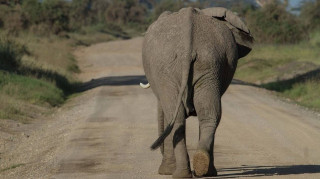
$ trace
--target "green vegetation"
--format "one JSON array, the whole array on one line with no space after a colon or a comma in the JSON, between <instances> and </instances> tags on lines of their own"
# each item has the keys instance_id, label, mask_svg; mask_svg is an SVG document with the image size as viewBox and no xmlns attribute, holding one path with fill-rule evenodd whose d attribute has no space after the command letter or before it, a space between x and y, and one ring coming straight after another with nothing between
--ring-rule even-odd
<instances>
[{"instance_id":1,"label":"green vegetation","mask_svg":"<svg viewBox=\"0 0 320 179\"><path fill-rule=\"evenodd\" d=\"M2 172L12 169L20 167L26 165L24 164L15 164L17 165L13 165L7 168L1 169L0 168L0 172Z\"/></svg>"},{"instance_id":2,"label":"green vegetation","mask_svg":"<svg viewBox=\"0 0 320 179\"><path fill-rule=\"evenodd\" d=\"M11 71L16 69L19 68L21 61L21 59L23 55L28 53L25 46L19 44L14 41L8 39L4 37L0 37L0 57L1 55L0 62L0 69L8 70Z\"/></svg>"},{"instance_id":3,"label":"green vegetation","mask_svg":"<svg viewBox=\"0 0 320 179\"><path fill-rule=\"evenodd\" d=\"M235 77L252 83L257 83L257 84L278 79L290 73L294 73L298 71L305 72L317 66L314 65L320 65L320 59L319 61L320 52L319 47L313 47L308 43L303 43L299 44L259 44L255 45L252 51L248 56L244 58L239 60L237 72Z\"/></svg>"},{"instance_id":4,"label":"green vegetation","mask_svg":"<svg viewBox=\"0 0 320 179\"><path fill-rule=\"evenodd\" d=\"M299 83L295 83L291 89L284 91L284 95L295 100L296 101L301 104L308 107L320 109L320 98L319 100L320 93L319 88L320 90L320 81L318 80L310 80L308 81Z\"/></svg>"},{"instance_id":5,"label":"green vegetation","mask_svg":"<svg viewBox=\"0 0 320 179\"><path fill-rule=\"evenodd\" d=\"M72 54L74 47L80 45L89 45L100 42L112 40L120 38L125 39L141 34L146 29L147 25L145 21L146 15L146 8L138 3L136 0L107 1L101 0L94 1L90 0L75 0L71 2L60 0L24 0L20 1L0 1L0 97L2 102L0 105L0 118L4 118L18 120L25 122L35 117L39 114L47 113L56 106L60 106L68 97L73 95L77 83L75 79L75 74L81 72L75 59Z\"/></svg>"},{"instance_id":6,"label":"green vegetation","mask_svg":"<svg viewBox=\"0 0 320 179\"><path fill-rule=\"evenodd\" d=\"M319 24L320 20L320 15L319 11L320 5L320 0L307 2L302 6L300 16L293 15L286 11L287 6L286 1L275 1L270 4L258 9L254 7L242 5L234 8L239 14L245 18L250 29L255 38L256 42L252 52L246 57L239 60L238 68L236 73L235 78L255 84L267 89L279 92L279 94L296 102L302 105L320 110L320 80L320 28Z\"/></svg>"},{"instance_id":7,"label":"green vegetation","mask_svg":"<svg viewBox=\"0 0 320 179\"><path fill-rule=\"evenodd\" d=\"M258 42L269 43L293 43L298 42L304 38L304 34L303 27L295 16L286 11L286 7L277 3L268 4L260 10L249 10L245 16L248 23L249 28L252 32Z\"/></svg>"},{"instance_id":8,"label":"green vegetation","mask_svg":"<svg viewBox=\"0 0 320 179\"><path fill-rule=\"evenodd\" d=\"M319 39L320 33L316 32L311 35L310 40L302 42L298 44L260 44L256 45L251 53L246 57L239 60L238 68L236 73L235 78L256 84L267 89L279 92L284 97L291 99L304 106L310 107L319 110L320 108L320 89L319 91L320 83L320 59L319 61L320 53Z\"/></svg>"},{"instance_id":9,"label":"green vegetation","mask_svg":"<svg viewBox=\"0 0 320 179\"><path fill-rule=\"evenodd\" d=\"M51 40L28 35L21 34L19 37L5 37L1 34L0 43L0 96L1 100L0 109L0 118L5 118L16 119L25 122L33 118L38 111L43 111L42 107L50 108L61 105L65 100L68 94L72 93L72 74L79 70L74 59L70 53L71 49L70 45L62 40ZM27 41L29 45L22 45Z\"/></svg>"},{"instance_id":10,"label":"green vegetation","mask_svg":"<svg viewBox=\"0 0 320 179\"><path fill-rule=\"evenodd\" d=\"M313 74L313 77L293 79L284 81L270 82L272 83L262 84L261 86L267 89L277 91L283 96L293 100L299 104L308 107L318 110L320 109L320 97L319 99L320 91L319 92L320 84L320 79L319 81L320 75L320 69Z\"/></svg>"},{"instance_id":11,"label":"green vegetation","mask_svg":"<svg viewBox=\"0 0 320 179\"><path fill-rule=\"evenodd\" d=\"M14 98L30 102L32 104L38 104L42 105L47 103L52 106L56 106L60 104L64 101L64 94L62 90L58 88L54 85L41 80L36 79L10 73L2 71L0 71L0 89L3 94L9 96L10 98Z\"/></svg>"}]
</instances>

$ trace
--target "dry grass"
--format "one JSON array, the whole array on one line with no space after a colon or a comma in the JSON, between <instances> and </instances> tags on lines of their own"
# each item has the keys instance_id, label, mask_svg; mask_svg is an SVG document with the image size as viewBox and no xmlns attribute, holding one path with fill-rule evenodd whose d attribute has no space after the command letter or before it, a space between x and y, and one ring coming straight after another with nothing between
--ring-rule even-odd
<instances>
[{"instance_id":1,"label":"dry grass","mask_svg":"<svg viewBox=\"0 0 320 179\"><path fill-rule=\"evenodd\" d=\"M0 105L0 118L18 120L25 122L36 117L40 114L48 113L53 107L61 105L74 91L74 85L76 83L75 73L80 73L80 70L72 53L75 47L79 45L90 45L96 43L117 39L117 37L103 31L103 27L89 27L84 29L84 33L74 33L64 34L60 36L52 35L46 36L33 34L26 32L22 32L15 36L10 36L3 31L0 31L0 35L7 36L13 43L13 48L22 46L27 48L27 53L22 53L17 60L19 64L13 67L15 69L8 70L0 68L0 97L2 102Z\"/></svg>"},{"instance_id":2,"label":"dry grass","mask_svg":"<svg viewBox=\"0 0 320 179\"><path fill-rule=\"evenodd\" d=\"M286 45L278 45L260 44L256 45L252 51L248 56L244 58L239 60L238 68L235 77L242 80L254 83L262 83L266 80L275 79L285 75L284 73L292 73L290 68L285 71L278 67L287 65L291 63L295 63L301 65L307 63L318 65L320 65L320 59L319 61L320 52L319 47L315 46L305 43L306 44ZM308 70L306 68L306 73Z\"/></svg>"},{"instance_id":3,"label":"dry grass","mask_svg":"<svg viewBox=\"0 0 320 179\"><path fill-rule=\"evenodd\" d=\"M71 53L73 49L72 45L73 41L69 39L62 39L56 36L47 37L47 38L25 33L22 33L17 36L9 36L10 41L2 41L2 43L12 42L12 50L11 49L7 60L16 59L18 64L10 68L12 69L0 69L0 97L2 102L0 105L0 118L19 120L25 122L37 116L42 113L47 113L53 107L61 105L65 100L70 92L71 85L75 80L74 73L79 72L79 69L76 61ZM21 47L21 45L26 47L28 52L18 56L13 53L15 48ZM6 54L6 48L4 48L4 54Z\"/></svg>"}]
</instances>

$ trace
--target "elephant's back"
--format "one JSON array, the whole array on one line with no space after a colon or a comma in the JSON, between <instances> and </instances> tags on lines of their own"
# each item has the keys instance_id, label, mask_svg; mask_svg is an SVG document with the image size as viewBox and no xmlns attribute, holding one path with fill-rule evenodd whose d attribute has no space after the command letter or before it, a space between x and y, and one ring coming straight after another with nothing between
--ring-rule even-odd
<instances>
[{"instance_id":1,"label":"elephant's back","mask_svg":"<svg viewBox=\"0 0 320 179\"><path fill-rule=\"evenodd\" d=\"M224 53L228 48L232 47L236 44L231 31L229 29L225 24L214 18L207 16L195 9L190 8L186 9L181 9L179 12L171 13L166 12L160 16L158 20L153 23L148 29L146 33L143 45L143 64L149 67L153 65L157 67L171 63L175 63L172 61L179 59L179 57L184 55L188 51L195 51L201 49L212 51L212 50L217 50L216 54ZM190 9L192 13L191 19L187 17ZM186 44L191 43L190 49L186 49ZM186 61L191 59L182 59ZM189 31L185 29L192 29Z\"/></svg>"},{"instance_id":2,"label":"elephant's back","mask_svg":"<svg viewBox=\"0 0 320 179\"><path fill-rule=\"evenodd\" d=\"M226 46L233 46L234 40L232 34L227 26L215 19L205 15L194 9L190 8L186 9L183 9L178 12L172 13L167 12L159 17L160 18L151 25L145 35L142 54L144 70L147 78L154 92L157 94L157 90L161 88L160 86L168 86L166 85L176 86L178 90L181 83L182 61L185 60L193 60L191 59L186 59L186 53L193 52L205 54L209 52L216 61L203 63L217 63L220 59L223 60L220 56L226 53ZM192 44L189 49L186 48L188 43ZM225 45L228 38L230 43L230 44ZM187 17L191 11L191 18ZM204 64L205 67L209 65Z\"/></svg>"},{"instance_id":3,"label":"elephant's back","mask_svg":"<svg viewBox=\"0 0 320 179\"><path fill-rule=\"evenodd\" d=\"M181 82L181 61L184 59L180 58L186 53L186 39L191 38L191 34L188 36L185 29L190 29L190 21L187 20L187 14L191 8L183 9L178 12L174 13L169 13L160 16L158 20L153 23L148 29L145 35L143 46L142 56L143 60L143 64L146 76L153 90L157 93L156 91L160 86L169 85L178 87Z\"/></svg>"}]
</instances>

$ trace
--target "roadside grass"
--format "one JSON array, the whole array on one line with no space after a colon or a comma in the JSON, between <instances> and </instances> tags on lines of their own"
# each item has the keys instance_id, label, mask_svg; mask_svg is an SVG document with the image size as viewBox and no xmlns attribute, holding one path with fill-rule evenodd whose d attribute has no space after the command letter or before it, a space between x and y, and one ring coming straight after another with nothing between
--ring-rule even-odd
<instances>
[{"instance_id":1,"label":"roadside grass","mask_svg":"<svg viewBox=\"0 0 320 179\"><path fill-rule=\"evenodd\" d=\"M97 33L69 33L68 35L74 42L72 46L90 46L90 45L98 43L103 42L114 40L117 38L113 36L112 35L100 32L95 32Z\"/></svg>"},{"instance_id":2,"label":"roadside grass","mask_svg":"<svg viewBox=\"0 0 320 179\"><path fill-rule=\"evenodd\" d=\"M23 123L28 123L31 119L36 117L42 114L47 114L54 107L60 106L65 101L66 97L62 89L59 88L52 83L43 80L11 73L4 71L0 71L0 97L1 101L0 108L0 119L10 119L17 120Z\"/></svg>"},{"instance_id":3,"label":"roadside grass","mask_svg":"<svg viewBox=\"0 0 320 179\"><path fill-rule=\"evenodd\" d=\"M77 32L69 33L68 32L68 36L75 42L75 45L82 45L87 46L98 43L103 42L119 39L128 39L130 38L141 34L139 30L134 25L122 26L116 24L110 23L106 24L98 24L89 26L85 26L80 29Z\"/></svg>"},{"instance_id":4,"label":"roadside grass","mask_svg":"<svg viewBox=\"0 0 320 179\"><path fill-rule=\"evenodd\" d=\"M69 67L77 64L72 54L72 50L75 48L70 44L74 43L69 39L62 38L54 35L49 35L45 37L43 36L33 34L26 32L22 32L16 37L10 37L15 41L21 44L25 44L31 54L23 56L22 61L23 65L31 68L35 67L43 69L49 69L53 71L56 71L71 78L70 72L71 74L73 69Z\"/></svg>"},{"instance_id":5,"label":"roadside grass","mask_svg":"<svg viewBox=\"0 0 320 179\"><path fill-rule=\"evenodd\" d=\"M320 109L320 82L319 77L316 79L307 79L303 81L295 81L279 82L275 82L267 84L262 84L261 86L267 89L279 92L280 95L284 97L288 98L303 106L305 106L313 109L319 111Z\"/></svg>"},{"instance_id":6,"label":"roadside grass","mask_svg":"<svg viewBox=\"0 0 320 179\"><path fill-rule=\"evenodd\" d=\"M285 75L285 73L293 73L295 72L290 70L297 70L291 67L297 67L297 65L307 64L311 67L315 65L320 65L320 59L319 61L320 53L320 47L310 45L306 43L300 44L285 45L263 44L259 44L254 47L252 51L248 56L244 58L239 60L238 64L238 68L236 73L235 78L254 83L264 83L262 81L275 79ZM305 70L308 71L308 69Z\"/></svg>"},{"instance_id":7,"label":"roadside grass","mask_svg":"<svg viewBox=\"0 0 320 179\"><path fill-rule=\"evenodd\" d=\"M305 106L307 107L316 108L318 111L320 108L320 81L318 80L311 80L306 82L294 84L292 88L288 90L284 91L284 95L294 100L300 104Z\"/></svg>"},{"instance_id":8,"label":"roadside grass","mask_svg":"<svg viewBox=\"0 0 320 179\"><path fill-rule=\"evenodd\" d=\"M2 169L0 169L0 172L3 172L8 170L17 168L25 165L26 164L15 164L17 165L13 165L9 167Z\"/></svg>"},{"instance_id":9,"label":"roadside grass","mask_svg":"<svg viewBox=\"0 0 320 179\"><path fill-rule=\"evenodd\" d=\"M97 43L119 39L127 39L140 34L137 29L125 27L113 24L98 25L83 27L79 31L70 33L64 33L57 35L47 34L46 36L25 31L22 31L17 34L12 35L6 31L0 30L0 98L1 102L0 107L0 119L11 119L26 123L41 114L47 114L56 107L61 105L68 99L76 95L78 83L76 73L82 73L72 52L76 47L81 45L88 46Z\"/></svg>"},{"instance_id":10,"label":"roadside grass","mask_svg":"<svg viewBox=\"0 0 320 179\"><path fill-rule=\"evenodd\" d=\"M44 38L39 36L23 33L18 36L13 36L5 37L5 33L0 33L1 37L0 42L0 59L1 63L0 70L0 96L1 100L0 109L0 119L10 119L17 120L24 123L35 117L39 114L45 114L52 109L63 104L69 94L73 93L73 88L76 81L74 74L80 72L76 61L71 53L72 49L70 41L56 37L52 37Z\"/></svg>"},{"instance_id":11,"label":"roadside grass","mask_svg":"<svg viewBox=\"0 0 320 179\"><path fill-rule=\"evenodd\" d=\"M259 44L255 45L251 53L246 57L239 60L238 67L234 78L255 84L267 89L279 92L279 95L290 99L301 105L318 110L320 110L320 36L320 32L316 32L311 36L309 41L298 44L285 45L263 44Z\"/></svg>"},{"instance_id":12,"label":"roadside grass","mask_svg":"<svg viewBox=\"0 0 320 179\"><path fill-rule=\"evenodd\" d=\"M10 73L4 71L0 71L0 89L1 93L13 98L21 100L26 101L32 104L43 105L57 106L63 103L65 97L63 91L53 84L42 80L28 77Z\"/></svg>"}]
</instances>

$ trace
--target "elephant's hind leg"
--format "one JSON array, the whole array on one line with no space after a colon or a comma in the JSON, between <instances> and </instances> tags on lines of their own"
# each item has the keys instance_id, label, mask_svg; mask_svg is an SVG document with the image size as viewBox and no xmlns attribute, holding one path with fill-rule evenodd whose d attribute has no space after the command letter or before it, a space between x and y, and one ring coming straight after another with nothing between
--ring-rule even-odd
<instances>
[{"instance_id":1,"label":"elephant's hind leg","mask_svg":"<svg viewBox=\"0 0 320 179\"><path fill-rule=\"evenodd\" d=\"M200 137L197 151L194 156L193 161L194 170L196 176L216 176L217 172L214 166L214 159L213 155L214 139L216 129L220 121L221 115L221 99L218 87L211 80L204 83L208 85L206 85L201 87L201 89L195 89L194 100L194 104L198 115L200 131Z\"/></svg>"},{"instance_id":2,"label":"elephant's hind leg","mask_svg":"<svg viewBox=\"0 0 320 179\"><path fill-rule=\"evenodd\" d=\"M176 163L174 155L172 141L171 141L168 139L166 139L162 145L160 147L161 152L163 157L162 160L162 162L158 170L158 173L161 175L172 175L176 168ZM161 135L163 133L164 129L168 124L168 119L165 119L164 113L162 107L160 103L160 101L158 101L158 127L159 135ZM166 137L169 138L170 138L170 136Z\"/></svg>"},{"instance_id":3,"label":"elephant's hind leg","mask_svg":"<svg viewBox=\"0 0 320 179\"><path fill-rule=\"evenodd\" d=\"M182 104L180 106L176 122L175 123L172 131L173 137L172 141L174 150L174 154L176 159L176 169L172 176L174 177L172 178L191 178L192 176L191 170L190 167L190 163L188 154L186 146L186 132L185 134L186 126L186 112Z\"/></svg>"},{"instance_id":4,"label":"elephant's hind leg","mask_svg":"<svg viewBox=\"0 0 320 179\"><path fill-rule=\"evenodd\" d=\"M173 178L191 178L192 176L190 165L189 158L186 147L185 134L185 126L186 112L183 106L184 105L180 105L178 112L176 121L170 134L164 141L164 151L163 160L159 170L163 167L167 169L172 169L171 166L172 158L175 162L175 167L172 173ZM163 109L165 116L165 127L170 121L174 113L175 108L175 104L164 101ZM172 97L169 98L171 102L172 101ZM170 92L166 94L171 94ZM165 99L167 98L162 98Z\"/></svg>"}]
</instances>

